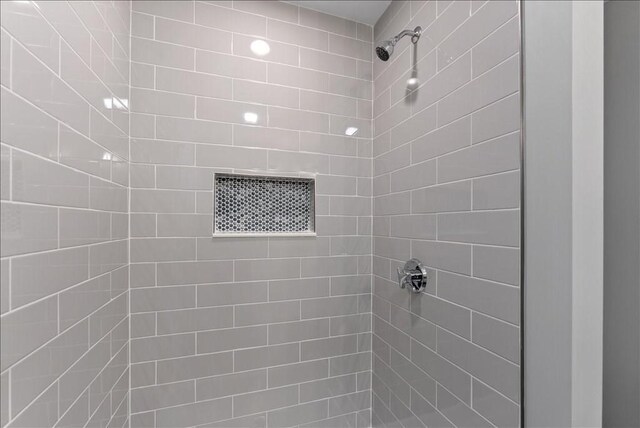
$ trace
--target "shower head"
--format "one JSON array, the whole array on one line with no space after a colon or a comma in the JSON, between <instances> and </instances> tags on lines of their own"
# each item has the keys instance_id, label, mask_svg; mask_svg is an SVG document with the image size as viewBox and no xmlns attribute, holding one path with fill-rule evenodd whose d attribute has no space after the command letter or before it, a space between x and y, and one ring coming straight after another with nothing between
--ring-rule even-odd
<instances>
[{"instance_id":1,"label":"shower head","mask_svg":"<svg viewBox=\"0 0 640 428\"><path fill-rule=\"evenodd\" d=\"M392 42L392 40L385 40L379 44L381 45L376 47L376 53L379 58L383 61L387 61L389 59L393 52L395 43Z\"/></svg>"},{"instance_id":2,"label":"shower head","mask_svg":"<svg viewBox=\"0 0 640 428\"><path fill-rule=\"evenodd\" d=\"M394 47L399 40L405 36L411 36L411 40L413 44L416 44L420 37L422 30L423 29L419 26L412 30L405 30L400 33L391 39L385 40L382 41L379 46L376 47L376 53L380 60L387 61L390 57L394 51Z\"/></svg>"}]
</instances>

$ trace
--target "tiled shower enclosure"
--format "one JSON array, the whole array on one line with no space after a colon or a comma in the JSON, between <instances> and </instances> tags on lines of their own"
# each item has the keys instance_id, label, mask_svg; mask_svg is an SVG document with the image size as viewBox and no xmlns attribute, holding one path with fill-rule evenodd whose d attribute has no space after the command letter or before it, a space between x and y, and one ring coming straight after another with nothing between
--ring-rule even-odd
<instances>
[{"instance_id":1,"label":"tiled shower enclosure","mask_svg":"<svg viewBox=\"0 0 640 428\"><path fill-rule=\"evenodd\" d=\"M2 1L2 74L1 423L1 427L405 427L512 427L520 425L520 110L519 3L514 1L393 1L374 26L308 9L303 2L251 1ZM214 230L214 174L313 179L312 227L297 236L225 236ZM423 294L398 288L396 269L415 257L427 266L429 281ZM403 38L387 62L380 61L373 50L380 41L419 24L424 30L416 46ZM269 52L251 50L255 41L267 41Z\"/></svg>"}]
</instances>

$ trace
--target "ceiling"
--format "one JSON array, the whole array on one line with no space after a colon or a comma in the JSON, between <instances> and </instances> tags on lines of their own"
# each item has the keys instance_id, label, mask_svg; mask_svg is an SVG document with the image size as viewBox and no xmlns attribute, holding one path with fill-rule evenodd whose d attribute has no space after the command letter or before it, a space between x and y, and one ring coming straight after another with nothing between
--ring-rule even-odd
<instances>
[{"instance_id":1,"label":"ceiling","mask_svg":"<svg viewBox=\"0 0 640 428\"><path fill-rule=\"evenodd\" d=\"M392 1L390 0L382 0L366 1L362 0L356 1L334 0L317 1L309 0L299 0L297 1L289 1L289 3L293 3L305 8L312 9L336 16L363 23L370 25L374 25Z\"/></svg>"}]
</instances>

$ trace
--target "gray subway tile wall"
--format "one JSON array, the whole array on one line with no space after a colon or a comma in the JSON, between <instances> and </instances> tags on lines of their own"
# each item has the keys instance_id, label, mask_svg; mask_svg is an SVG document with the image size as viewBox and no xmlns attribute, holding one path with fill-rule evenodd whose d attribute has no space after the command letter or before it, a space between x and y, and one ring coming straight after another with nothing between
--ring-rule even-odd
<instances>
[{"instance_id":1,"label":"gray subway tile wall","mask_svg":"<svg viewBox=\"0 0 640 428\"><path fill-rule=\"evenodd\" d=\"M416 47L401 41L388 62L374 61L373 148L373 325L372 426L520 426L520 330L519 249L520 245L519 48L518 7L516 1L471 2L467 1L394 1L374 27L375 43L406 29L421 25L424 31ZM395 289L395 268L414 256L426 264L432 284L419 296ZM420 86L414 91L407 89L406 78L418 76Z\"/></svg>"},{"instance_id":2,"label":"gray subway tile wall","mask_svg":"<svg viewBox=\"0 0 640 428\"><path fill-rule=\"evenodd\" d=\"M374 27L278 1L2 2L2 109L1 144L2 180L1 314L2 344L0 426L220 427L517 426L519 422L520 306L519 139L520 123L518 9L516 1L393 1ZM316 173L317 238L212 238L213 172ZM416 296L396 287L395 269L413 256L426 263L430 281L424 294ZM373 56L374 43L418 24L425 30L416 48L404 39L388 63ZM255 39L268 41L271 51L259 57L249 47ZM407 92L406 80L416 75L422 86ZM358 127L356 135L345 136L346 127ZM254 123L246 123L245 112L257 115Z\"/></svg>"},{"instance_id":3,"label":"gray subway tile wall","mask_svg":"<svg viewBox=\"0 0 640 428\"><path fill-rule=\"evenodd\" d=\"M131 2L5 2L1 3L2 29L2 115L1 119L2 173L2 297L2 365L2 426L126 426L129 418L128 200L129 184L129 49Z\"/></svg>"},{"instance_id":4,"label":"gray subway tile wall","mask_svg":"<svg viewBox=\"0 0 640 428\"><path fill-rule=\"evenodd\" d=\"M170 2L132 2L131 101L131 426L234 426L279 427L308 424L320 426L346 422L368 427L370 418L371 253L371 202L372 28L322 13L310 13L295 5L274 1ZM213 172L234 172L317 173L317 238L212 238ZM256 39L268 42L270 54L258 57L249 47ZM351 126L359 128L355 136L346 136L344 130ZM246 112L257 114L256 123L246 123Z\"/></svg>"}]
</instances>

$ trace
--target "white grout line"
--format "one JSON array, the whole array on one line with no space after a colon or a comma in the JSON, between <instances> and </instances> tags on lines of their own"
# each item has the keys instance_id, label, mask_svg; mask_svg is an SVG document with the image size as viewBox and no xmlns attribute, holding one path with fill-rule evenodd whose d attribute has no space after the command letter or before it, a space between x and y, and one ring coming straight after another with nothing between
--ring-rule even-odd
<instances>
[{"instance_id":1,"label":"white grout line","mask_svg":"<svg viewBox=\"0 0 640 428\"><path fill-rule=\"evenodd\" d=\"M128 258L127 297L128 331L128 354L127 358L128 368L128 392L125 398L127 401L127 412L125 424L131 425L131 407L132 363L131 347L132 329L131 292L131 211L131 201L132 197L131 184L132 180L131 167L131 162L129 162L128 175L128 225L127 229L128 245ZM133 69L131 58L132 47L133 3L129 2L129 78L128 90L129 108L131 107L131 84ZM128 159L132 160L131 149L131 125L132 121L131 114L129 114L128 141ZM155 18L153 21L153 35L155 38ZM154 83L155 89L155 66L153 71ZM155 135L155 117L154 119L154 137ZM155 166L154 168L154 185L155 183ZM157 228L157 214L156 216L156 230Z\"/></svg>"}]
</instances>

